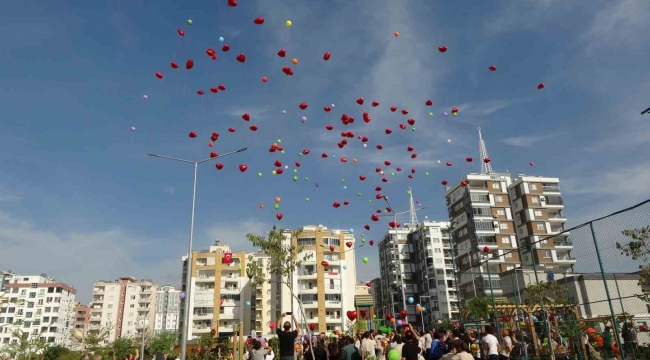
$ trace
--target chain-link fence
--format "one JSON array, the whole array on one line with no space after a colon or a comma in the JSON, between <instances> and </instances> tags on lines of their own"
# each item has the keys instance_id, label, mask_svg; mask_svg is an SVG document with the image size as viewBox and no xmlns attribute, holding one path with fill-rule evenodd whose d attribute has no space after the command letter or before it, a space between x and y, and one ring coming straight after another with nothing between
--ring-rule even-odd
<instances>
[{"instance_id":1,"label":"chain-link fence","mask_svg":"<svg viewBox=\"0 0 650 360\"><path fill-rule=\"evenodd\" d=\"M518 345L512 350L511 359L650 359L650 304L645 296L650 287L646 287L646 279L650 284L650 255L650 199L637 205L569 229L564 229L565 218L556 216L542 222L520 220L516 235L501 231L486 235L474 230L474 236L468 241L459 241L455 258L457 265L456 284L461 306L458 320L467 327L483 331L485 325L493 325L501 336L506 331L511 331ZM471 246L461 246L465 242Z\"/></svg>"}]
</instances>

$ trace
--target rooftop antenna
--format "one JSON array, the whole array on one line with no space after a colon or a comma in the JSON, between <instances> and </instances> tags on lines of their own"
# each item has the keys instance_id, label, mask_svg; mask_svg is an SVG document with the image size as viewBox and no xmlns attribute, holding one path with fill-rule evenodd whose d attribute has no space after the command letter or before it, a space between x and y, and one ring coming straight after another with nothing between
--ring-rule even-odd
<instances>
[{"instance_id":1,"label":"rooftop antenna","mask_svg":"<svg viewBox=\"0 0 650 360\"><path fill-rule=\"evenodd\" d=\"M410 224L417 227L418 226L418 222L416 212L415 204L412 193L412 190L409 186L410 206Z\"/></svg>"},{"instance_id":2,"label":"rooftop antenna","mask_svg":"<svg viewBox=\"0 0 650 360\"><path fill-rule=\"evenodd\" d=\"M488 155L485 143L482 137L481 128L479 127L476 129L478 130L479 138L479 146L481 166L481 174L488 174L493 173L493 170L491 166L491 163L483 161L484 159L488 158Z\"/></svg>"}]
</instances>

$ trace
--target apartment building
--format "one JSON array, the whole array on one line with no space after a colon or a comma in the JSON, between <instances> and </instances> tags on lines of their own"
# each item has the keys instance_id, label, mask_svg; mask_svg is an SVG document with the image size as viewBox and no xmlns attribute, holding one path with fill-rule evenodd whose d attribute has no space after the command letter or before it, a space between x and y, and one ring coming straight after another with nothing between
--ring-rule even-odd
<instances>
[{"instance_id":1,"label":"apartment building","mask_svg":"<svg viewBox=\"0 0 650 360\"><path fill-rule=\"evenodd\" d=\"M572 269L576 261L571 254L573 247L569 237L569 232L565 232L565 226L567 219L564 213L564 205L559 185L560 181L558 178L538 176L520 175L508 186L514 215L514 221L520 245L523 266L532 266L533 262L541 268L551 270L562 273Z\"/></svg>"},{"instance_id":2,"label":"apartment building","mask_svg":"<svg viewBox=\"0 0 650 360\"><path fill-rule=\"evenodd\" d=\"M153 331L155 335L162 332L177 332L179 328L180 318L180 290L170 285L166 285L159 288L156 296L155 315Z\"/></svg>"},{"instance_id":3,"label":"apartment building","mask_svg":"<svg viewBox=\"0 0 650 360\"><path fill-rule=\"evenodd\" d=\"M282 312L293 312L298 320L316 324L316 332L330 333L336 330L344 331L347 311L354 310L354 298L356 291L355 236L347 230L334 230L322 225L305 225L296 234L290 230L284 231L286 244L291 244L303 246L303 253L298 256L311 255L307 262L303 262L302 267L294 277L293 284L305 312L305 317L300 313L297 300L292 297L287 286L282 286L276 300L280 307L276 307L275 320L279 317Z\"/></svg>"},{"instance_id":4,"label":"apartment building","mask_svg":"<svg viewBox=\"0 0 650 360\"><path fill-rule=\"evenodd\" d=\"M271 334L270 324L271 320L272 297L271 284L265 284L252 289L246 273L247 261L256 261L262 266L269 256L262 254L248 254L244 252L233 252L229 245L221 244L218 240L207 250L192 252L191 281L189 285L190 292L180 301L180 326L182 327L185 301L189 301L189 314L188 339L197 338L214 330L216 336L230 336L239 329L239 324L243 325L242 333L249 334L254 330L259 336L267 336ZM187 266L187 257L183 257L183 278L182 291L188 288L185 281Z\"/></svg>"},{"instance_id":5,"label":"apartment building","mask_svg":"<svg viewBox=\"0 0 650 360\"><path fill-rule=\"evenodd\" d=\"M88 332L98 332L110 329L109 335L104 341L104 345L120 338L130 338L141 337L144 333L152 333L155 315L156 298L158 286L150 280L137 280L132 277L122 277L115 280L101 280L95 283L93 289L93 298L90 304L90 314Z\"/></svg>"},{"instance_id":6,"label":"apartment building","mask_svg":"<svg viewBox=\"0 0 650 360\"><path fill-rule=\"evenodd\" d=\"M71 343L71 334L74 312L76 289L44 274L38 275L21 275L6 271L3 275L3 289L0 293L0 354L7 344L18 342L18 339L13 336L15 331L26 333L31 341L41 339L52 345L64 346L69 347Z\"/></svg>"},{"instance_id":7,"label":"apartment building","mask_svg":"<svg viewBox=\"0 0 650 360\"><path fill-rule=\"evenodd\" d=\"M370 292L373 298L373 302L375 306L375 317L378 319L385 319L385 310L384 299L382 295L382 285L381 278L377 277L370 281Z\"/></svg>"},{"instance_id":8,"label":"apartment building","mask_svg":"<svg viewBox=\"0 0 650 360\"><path fill-rule=\"evenodd\" d=\"M83 351L83 339L85 338L89 323L90 315L90 306L76 302L75 302L73 310L74 315L74 319L72 325L73 329L71 341L71 349L77 351Z\"/></svg>"},{"instance_id":9,"label":"apartment building","mask_svg":"<svg viewBox=\"0 0 650 360\"><path fill-rule=\"evenodd\" d=\"M411 246L407 244L408 234L412 231L407 228L395 228L388 231L379 242L378 246L381 284L383 313L390 314L394 316L402 310L406 304L408 298L416 295L417 287L416 278L413 274L417 271L413 259ZM415 316L415 306L406 306L409 316Z\"/></svg>"},{"instance_id":10,"label":"apartment building","mask_svg":"<svg viewBox=\"0 0 650 360\"><path fill-rule=\"evenodd\" d=\"M423 316L424 324L431 324L436 320L454 318L458 318L459 312L458 296L456 285L452 250L448 231L449 223L445 222L436 222L427 220L420 224L407 235L407 243L413 251L411 255L415 269L413 276L417 287L414 298L414 303L418 303L426 310L419 316Z\"/></svg>"}]
</instances>

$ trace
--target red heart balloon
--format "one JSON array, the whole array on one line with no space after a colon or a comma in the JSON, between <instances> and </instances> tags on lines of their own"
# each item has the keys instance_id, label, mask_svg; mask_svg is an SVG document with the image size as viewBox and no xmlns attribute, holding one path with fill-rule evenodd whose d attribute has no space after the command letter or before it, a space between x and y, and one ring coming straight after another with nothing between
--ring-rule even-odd
<instances>
[{"instance_id":1,"label":"red heart balloon","mask_svg":"<svg viewBox=\"0 0 650 360\"><path fill-rule=\"evenodd\" d=\"M276 218L279 220L282 220L283 216L281 213L277 213L279 214L276 214Z\"/></svg>"},{"instance_id":2,"label":"red heart balloon","mask_svg":"<svg viewBox=\"0 0 650 360\"><path fill-rule=\"evenodd\" d=\"M490 163L491 159L488 157L487 157L483 159L483 162L487 164L488 163Z\"/></svg>"},{"instance_id":3,"label":"red heart balloon","mask_svg":"<svg viewBox=\"0 0 650 360\"><path fill-rule=\"evenodd\" d=\"M395 112L397 110L397 106L391 106L390 110L392 111L390 112Z\"/></svg>"},{"instance_id":4,"label":"red heart balloon","mask_svg":"<svg viewBox=\"0 0 650 360\"><path fill-rule=\"evenodd\" d=\"M544 88L545 86L545 84L544 83L540 83L537 87L538 90L540 90Z\"/></svg>"},{"instance_id":5,"label":"red heart balloon","mask_svg":"<svg viewBox=\"0 0 650 360\"><path fill-rule=\"evenodd\" d=\"M204 91L202 90L198 90L197 93L199 95L203 95L204 93Z\"/></svg>"},{"instance_id":6,"label":"red heart balloon","mask_svg":"<svg viewBox=\"0 0 650 360\"><path fill-rule=\"evenodd\" d=\"M238 62L245 63L246 59L246 55L244 53L240 53L236 58Z\"/></svg>"},{"instance_id":7,"label":"red heart balloon","mask_svg":"<svg viewBox=\"0 0 650 360\"><path fill-rule=\"evenodd\" d=\"M497 67L493 65L492 65L487 68L491 71L493 71L493 72L497 70Z\"/></svg>"},{"instance_id":8,"label":"red heart balloon","mask_svg":"<svg viewBox=\"0 0 650 360\"><path fill-rule=\"evenodd\" d=\"M330 59L331 55L331 53L330 52L326 52L323 56L323 59L326 61Z\"/></svg>"},{"instance_id":9,"label":"red heart balloon","mask_svg":"<svg viewBox=\"0 0 650 360\"><path fill-rule=\"evenodd\" d=\"M221 85L218 85L218 89L222 91L226 90L226 88L223 84L219 84Z\"/></svg>"},{"instance_id":10,"label":"red heart balloon","mask_svg":"<svg viewBox=\"0 0 650 360\"><path fill-rule=\"evenodd\" d=\"M216 163L218 164L215 164L215 167L219 170L223 169L224 165L225 164L220 163Z\"/></svg>"},{"instance_id":11,"label":"red heart balloon","mask_svg":"<svg viewBox=\"0 0 650 360\"><path fill-rule=\"evenodd\" d=\"M364 101L364 99L362 98L360 98L356 100L357 104L362 105L363 105Z\"/></svg>"},{"instance_id":12,"label":"red heart balloon","mask_svg":"<svg viewBox=\"0 0 650 360\"><path fill-rule=\"evenodd\" d=\"M344 199L343 205L349 205L349 201L345 200Z\"/></svg>"},{"instance_id":13,"label":"red heart balloon","mask_svg":"<svg viewBox=\"0 0 650 360\"><path fill-rule=\"evenodd\" d=\"M415 173L416 171L415 167L414 169L413 167L411 170L411 173Z\"/></svg>"},{"instance_id":14,"label":"red heart balloon","mask_svg":"<svg viewBox=\"0 0 650 360\"><path fill-rule=\"evenodd\" d=\"M359 178L362 182L363 181L366 179L366 176L364 175L360 175Z\"/></svg>"},{"instance_id":15,"label":"red heart balloon","mask_svg":"<svg viewBox=\"0 0 650 360\"><path fill-rule=\"evenodd\" d=\"M414 177L412 175L408 175L408 178L411 179Z\"/></svg>"},{"instance_id":16,"label":"red heart balloon","mask_svg":"<svg viewBox=\"0 0 650 360\"><path fill-rule=\"evenodd\" d=\"M412 126L414 125L416 121L414 120L416 119L411 119L407 120L407 123Z\"/></svg>"},{"instance_id":17,"label":"red heart balloon","mask_svg":"<svg viewBox=\"0 0 650 360\"><path fill-rule=\"evenodd\" d=\"M349 248L351 248L353 244L352 242L346 242L346 246Z\"/></svg>"},{"instance_id":18,"label":"red heart balloon","mask_svg":"<svg viewBox=\"0 0 650 360\"><path fill-rule=\"evenodd\" d=\"M170 68L176 69L178 68L178 64L175 62L171 62L170 66L172 67Z\"/></svg>"},{"instance_id":19,"label":"red heart balloon","mask_svg":"<svg viewBox=\"0 0 650 360\"><path fill-rule=\"evenodd\" d=\"M277 170L276 168L276 174L280 175L281 174L283 173L283 169L282 168L278 168Z\"/></svg>"},{"instance_id":20,"label":"red heart balloon","mask_svg":"<svg viewBox=\"0 0 650 360\"><path fill-rule=\"evenodd\" d=\"M192 131L189 133L189 137L192 138L196 138L197 136L196 132Z\"/></svg>"},{"instance_id":21,"label":"red heart balloon","mask_svg":"<svg viewBox=\"0 0 650 360\"><path fill-rule=\"evenodd\" d=\"M286 66L282 68L283 74L284 72L287 76L291 76L293 75L293 71L290 67Z\"/></svg>"},{"instance_id":22,"label":"red heart balloon","mask_svg":"<svg viewBox=\"0 0 650 360\"><path fill-rule=\"evenodd\" d=\"M236 128L232 127L228 129L229 133L230 131L231 133L236 131Z\"/></svg>"},{"instance_id":23,"label":"red heart balloon","mask_svg":"<svg viewBox=\"0 0 650 360\"><path fill-rule=\"evenodd\" d=\"M304 155L307 155L311 152L307 149L306 149L302 151L303 156Z\"/></svg>"},{"instance_id":24,"label":"red heart balloon","mask_svg":"<svg viewBox=\"0 0 650 360\"><path fill-rule=\"evenodd\" d=\"M296 162L294 163L296 167L300 167L301 165L301 163L300 162Z\"/></svg>"},{"instance_id":25,"label":"red heart balloon","mask_svg":"<svg viewBox=\"0 0 650 360\"><path fill-rule=\"evenodd\" d=\"M193 60L192 59L188 59L190 60L187 60L186 65L186 69L188 70L193 68L194 64Z\"/></svg>"},{"instance_id":26,"label":"red heart balloon","mask_svg":"<svg viewBox=\"0 0 650 360\"><path fill-rule=\"evenodd\" d=\"M230 46L227 44L226 44L222 46L222 51L224 52L228 52L230 50Z\"/></svg>"},{"instance_id":27,"label":"red heart balloon","mask_svg":"<svg viewBox=\"0 0 650 360\"><path fill-rule=\"evenodd\" d=\"M407 115L409 112L408 110L404 109L402 109L401 112L403 115Z\"/></svg>"},{"instance_id":28,"label":"red heart balloon","mask_svg":"<svg viewBox=\"0 0 650 360\"><path fill-rule=\"evenodd\" d=\"M468 184L468 182L466 181L461 181L461 185L463 186L467 186Z\"/></svg>"},{"instance_id":29,"label":"red heart balloon","mask_svg":"<svg viewBox=\"0 0 650 360\"><path fill-rule=\"evenodd\" d=\"M336 248L332 245L329 246L330 251L334 251L335 249Z\"/></svg>"},{"instance_id":30,"label":"red heart balloon","mask_svg":"<svg viewBox=\"0 0 650 360\"><path fill-rule=\"evenodd\" d=\"M417 153L413 153L411 156L412 160L413 159L417 157Z\"/></svg>"},{"instance_id":31,"label":"red heart balloon","mask_svg":"<svg viewBox=\"0 0 650 360\"><path fill-rule=\"evenodd\" d=\"M259 128L255 125L252 125L248 128L252 131L257 131L258 129Z\"/></svg>"},{"instance_id":32,"label":"red heart balloon","mask_svg":"<svg viewBox=\"0 0 650 360\"><path fill-rule=\"evenodd\" d=\"M259 17L255 19L254 18L254 23L258 25L260 25L264 23L264 19L263 17Z\"/></svg>"},{"instance_id":33,"label":"red heart balloon","mask_svg":"<svg viewBox=\"0 0 650 360\"><path fill-rule=\"evenodd\" d=\"M235 0L228 0L228 6L235 7L237 6L237 1Z\"/></svg>"},{"instance_id":34,"label":"red heart balloon","mask_svg":"<svg viewBox=\"0 0 650 360\"><path fill-rule=\"evenodd\" d=\"M363 143L364 141L364 143L368 141L370 139L366 136L363 136L361 140Z\"/></svg>"},{"instance_id":35,"label":"red heart balloon","mask_svg":"<svg viewBox=\"0 0 650 360\"><path fill-rule=\"evenodd\" d=\"M213 88L210 88L210 91L213 93L217 93L218 91L219 90L215 87L211 87Z\"/></svg>"},{"instance_id":36,"label":"red heart balloon","mask_svg":"<svg viewBox=\"0 0 650 360\"><path fill-rule=\"evenodd\" d=\"M452 163L451 162L447 162L446 165L447 166L452 166Z\"/></svg>"},{"instance_id":37,"label":"red heart balloon","mask_svg":"<svg viewBox=\"0 0 650 360\"><path fill-rule=\"evenodd\" d=\"M282 49L278 51L277 56L284 58L286 55L286 53L285 49Z\"/></svg>"},{"instance_id":38,"label":"red heart balloon","mask_svg":"<svg viewBox=\"0 0 650 360\"><path fill-rule=\"evenodd\" d=\"M391 134L392 133L392 129L388 128L386 129L385 130L386 135L387 134Z\"/></svg>"},{"instance_id":39,"label":"red heart balloon","mask_svg":"<svg viewBox=\"0 0 650 360\"><path fill-rule=\"evenodd\" d=\"M332 130L335 128L331 125L327 125L326 128L328 130Z\"/></svg>"},{"instance_id":40,"label":"red heart balloon","mask_svg":"<svg viewBox=\"0 0 650 360\"><path fill-rule=\"evenodd\" d=\"M370 230L370 226L369 225L365 225L364 227L368 232Z\"/></svg>"},{"instance_id":41,"label":"red heart balloon","mask_svg":"<svg viewBox=\"0 0 650 360\"><path fill-rule=\"evenodd\" d=\"M407 146L407 151L411 152L412 151L414 150L414 147L412 146Z\"/></svg>"},{"instance_id":42,"label":"red heart balloon","mask_svg":"<svg viewBox=\"0 0 650 360\"><path fill-rule=\"evenodd\" d=\"M448 48L445 46L441 46L437 49L442 53L446 52Z\"/></svg>"},{"instance_id":43,"label":"red heart balloon","mask_svg":"<svg viewBox=\"0 0 650 360\"><path fill-rule=\"evenodd\" d=\"M329 263L327 261L323 260L321 263L321 265L325 267L329 266Z\"/></svg>"},{"instance_id":44,"label":"red heart balloon","mask_svg":"<svg viewBox=\"0 0 650 360\"><path fill-rule=\"evenodd\" d=\"M215 152L211 152L210 154L210 158L214 158L218 156L219 155Z\"/></svg>"},{"instance_id":45,"label":"red heart balloon","mask_svg":"<svg viewBox=\"0 0 650 360\"><path fill-rule=\"evenodd\" d=\"M347 311L346 315L350 321L354 321L356 319L357 315L356 311Z\"/></svg>"},{"instance_id":46,"label":"red heart balloon","mask_svg":"<svg viewBox=\"0 0 650 360\"><path fill-rule=\"evenodd\" d=\"M529 164L531 167L534 166L534 162L530 162Z\"/></svg>"},{"instance_id":47,"label":"red heart balloon","mask_svg":"<svg viewBox=\"0 0 650 360\"><path fill-rule=\"evenodd\" d=\"M183 30L179 29L178 28L177 32L180 36L184 36L185 34Z\"/></svg>"},{"instance_id":48,"label":"red heart balloon","mask_svg":"<svg viewBox=\"0 0 650 360\"><path fill-rule=\"evenodd\" d=\"M241 164L239 165L239 169L242 173L244 172L248 169L247 165Z\"/></svg>"},{"instance_id":49,"label":"red heart balloon","mask_svg":"<svg viewBox=\"0 0 650 360\"><path fill-rule=\"evenodd\" d=\"M386 178L382 178L382 182L384 182L384 183L388 181Z\"/></svg>"},{"instance_id":50,"label":"red heart balloon","mask_svg":"<svg viewBox=\"0 0 650 360\"><path fill-rule=\"evenodd\" d=\"M372 104L373 107L376 107L380 105L380 102L378 101L373 101Z\"/></svg>"},{"instance_id":51,"label":"red heart balloon","mask_svg":"<svg viewBox=\"0 0 650 360\"><path fill-rule=\"evenodd\" d=\"M379 150L382 150L383 148L384 147L380 144L379 144L375 147Z\"/></svg>"},{"instance_id":52,"label":"red heart balloon","mask_svg":"<svg viewBox=\"0 0 650 360\"><path fill-rule=\"evenodd\" d=\"M209 147L213 147L213 143L211 142L209 143L208 144Z\"/></svg>"},{"instance_id":53,"label":"red heart balloon","mask_svg":"<svg viewBox=\"0 0 650 360\"><path fill-rule=\"evenodd\" d=\"M214 55L215 55L215 53L214 49L209 48L206 50L206 54L211 57Z\"/></svg>"},{"instance_id":54,"label":"red heart balloon","mask_svg":"<svg viewBox=\"0 0 650 360\"><path fill-rule=\"evenodd\" d=\"M370 240L369 243L370 246L373 246L374 244L374 240Z\"/></svg>"},{"instance_id":55,"label":"red heart balloon","mask_svg":"<svg viewBox=\"0 0 650 360\"><path fill-rule=\"evenodd\" d=\"M249 121L250 119L250 115L249 113L245 113L242 115L242 119L246 121Z\"/></svg>"},{"instance_id":56,"label":"red heart balloon","mask_svg":"<svg viewBox=\"0 0 650 360\"><path fill-rule=\"evenodd\" d=\"M427 100L425 103L426 106L431 106L433 105L433 101L431 100Z\"/></svg>"},{"instance_id":57,"label":"red heart balloon","mask_svg":"<svg viewBox=\"0 0 650 360\"><path fill-rule=\"evenodd\" d=\"M374 213L371 217L371 220L374 221L379 221L379 217L375 214Z\"/></svg>"},{"instance_id":58,"label":"red heart balloon","mask_svg":"<svg viewBox=\"0 0 650 360\"><path fill-rule=\"evenodd\" d=\"M265 83L268 81L267 77L265 76L263 77L262 78L262 82Z\"/></svg>"},{"instance_id":59,"label":"red heart balloon","mask_svg":"<svg viewBox=\"0 0 650 360\"><path fill-rule=\"evenodd\" d=\"M327 158L329 156L325 153L324 153L320 156L323 158Z\"/></svg>"},{"instance_id":60,"label":"red heart balloon","mask_svg":"<svg viewBox=\"0 0 650 360\"><path fill-rule=\"evenodd\" d=\"M405 124L401 124L399 125L400 129L405 130L406 129L406 125Z\"/></svg>"},{"instance_id":61,"label":"red heart balloon","mask_svg":"<svg viewBox=\"0 0 650 360\"><path fill-rule=\"evenodd\" d=\"M216 60L217 58L216 54L214 54L211 56L212 60Z\"/></svg>"},{"instance_id":62,"label":"red heart balloon","mask_svg":"<svg viewBox=\"0 0 650 360\"><path fill-rule=\"evenodd\" d=\"M164 77L162 73L158 72L156 72L155 75L158 79L162 79Z\"/></svg>"},{"instance_id":63,"label":"red heart balloon","mask_svg":"<svg viewBox=\"0 0 650 360\"><path fill-rule=\"evenodd\" d=\"M335 208L339 208L340 207L340 203L335 201L333 204L334 209Z\"/></svg>"},{"instance_id":64,"label":"red heart balloon","mask_svg":"<svg viewBox=\"0 0 650 360\"><path fill-rule=\"evenodd\" d=\"M379 186L378 185L375 189L375 191L379 191L378 192L382 190L383 189Z\"/></svg>"},{"instance_id":65,"label":"red heart balloon","mask_svg":"<svg viewBox=\"0 0 650 360\"><path fill-rule=\"evenodd\" d=\"M281 167L282 165L281 161L280 160L276 160L274 164L275 167Z\"/></svg>"},{"instance_id":66,"label":"red heart balloon","mask_svg":"<svg viewBox=\"0 0 650 360\"><path fill-rule=\"evenodd\" d=\"M387 166L390 166L391 165L391 161L387 160L385 162L384 160L384 164Z\"/></svg>"},{"instance_id":67,"label":"red heart balloon","mask_svg":"<svg viewBox=\"0 0 650 360\"><path fill-rule=\"evenodd\" d=\"M379 200L383 198L383 196L380 192L380 194L376 194L375 196L377 200Z\"/></svg>"},{"instance_id":68,"label":"red heart balloon","mask_svg":"<svg viewBox=\"0 0 650 360\"><path fill-rule=\"evenodd\" d=\"M460 110L459 109L455 107L453 108L452 109L452 113L456 113Z\"/></svg>"},{"instance_id":69,"label":"red heart balloon","mask_svg":"<svg viewBox=\"0 0 650 360\"><path fill-rule=\"evenodd\" d=\"M324 109L325 112L330 112L332 108L329 106L325 106Z\"/></svg>"},{"instance_id":70,"label":"red heart balloon","mask_svg":"<svg viewBox=\"0 0 650 360\"><path fill-rule=\"evenodd\" d=\"M399 167L395 169L397 170L395 171L401 172L402 171L401 167Z\"/></svg>"},{"instance_id":71,"label":"red heart balloon","mask_svg":"<svg viewBox=\"0 0 650 360\"><path fill-rule=\"evenodd\" d=\"M470 162L470 164L473 160L473 158L471 157L467 157L466 160L466 162Z\"/></svg>"},{"instance_id":72,"label":"red heart balloon","mask_svg":"<svg viewBox=\"0 0 650 360\"><path fill-rule=\"evenodd\" d=\"M441 183L443 186L448 184L448 181L447 180L443 180Z\"/></svg>"},{"instance_id":73,"label":"red heart balloon","mask_svg":"<svg viewBox=\"0 0 650 360\"><path fill-rule=\"evenodd\" d=\"M303 102L303 104L302 102L299 106L299 108L303 110L307 108L308 106L308 104Z\"/></svg>"}]
</instances>

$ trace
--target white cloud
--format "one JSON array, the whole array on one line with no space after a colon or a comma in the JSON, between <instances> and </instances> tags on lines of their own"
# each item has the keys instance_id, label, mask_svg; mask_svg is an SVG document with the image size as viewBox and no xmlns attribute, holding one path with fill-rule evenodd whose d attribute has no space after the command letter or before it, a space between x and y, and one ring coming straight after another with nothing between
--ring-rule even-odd
<instances>
[{"instance_id":1,"label":"white cloud","mask_svg":"<svg viewBox=\"0 0 650 360\"><path fill-rule=\"evenodd\" d=\"M560 134L550 134L549 135L531 136L508 137L500 141L504 143L511 146L526 147L530 147L539 142L553 138Z\"/></svg>"},{"instance_id":2,"label":"white cloud","mask_svg":"<svg viewBox=\"0 0 650 360\"><path fill-rule=\"evenodd\" d=\"M28 221L22 220L5 213L0 213L0 264L5 268L20 274L39 274L44 272L60 281L73 286L78 290L77 298L82 301L88 301L91 296L93 283L101 279L113 279L123 276L135 276L143 278L150 278L160 283L180 284L180 256L164 258L165 254L157 253L157 256L164 257L162 261L146 259L146 254L156 242L131 236L121 229L114 229L85 233L76 232L56 233L34 226Z\"/></svg>"},{"instance_id":3,"label":"white cloud","mask_svg":"<svg viewBox=\"0 0 650 360\"><path fill-rule=\"evenodd\" d=\"M272 228L273 224L268 223L252 219L248 219L239 222L231 223L218 223L209 227L206 231L206 236L211 242L205 245L205 249L210 245L214 243L214 240L219 240L222 245L226 244L230 246L232 250L236 252L240 251L253 252L258 250L254 247L253 247L247 238L246 235L250 233L257 235L267 236L269 232Z\"/></svg>"},{"instance_id":4,"label":"white cloud","mask_svg":"<svg viewBox=\"0 0 650 360\"><path fill-rule=\"evenodd\" d=\"M541 24L548 20L554 13L551 11L554 4L561 2L557 0L523 0L514 2L506 2L507 5L498 9L497 16L493 17L488 17L488 20L484 24L484 34L491 37L506 32L513 30L515 28L523 28L532 29L539 28ZM535 16L526 16L523 14L535 14Z\"/></svg>"},{"instance_id":5,"label":"white cloud","mask_svg":"<svg viewBox=\"0 0 650 360\"><path fill-rule=\"evenodd\" d=\"M176 191L175 187L167 185L164 185L162 188L163 191L171 195L174 195Z\"/></svg>"},{"instance_id":6,"label":"white cloud","mask_svg":"<svg viewBox=\"0 0 650 360\"><path fill-rule=\"evenodd\" d=\"M603 6L595 6L600 9L596 14L587 30L580 36L580 40L585 43L587 53L592 54L598 49L619 47L618 48L632 49L638 47L637 43L639 40L638 34L650 33L650 24L647 20L650 13L650 2L643 0L623 0L614 2L600 1Z\"/></svg>"}]
</instances>

